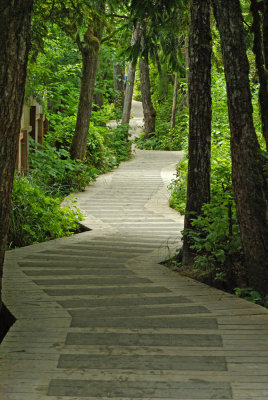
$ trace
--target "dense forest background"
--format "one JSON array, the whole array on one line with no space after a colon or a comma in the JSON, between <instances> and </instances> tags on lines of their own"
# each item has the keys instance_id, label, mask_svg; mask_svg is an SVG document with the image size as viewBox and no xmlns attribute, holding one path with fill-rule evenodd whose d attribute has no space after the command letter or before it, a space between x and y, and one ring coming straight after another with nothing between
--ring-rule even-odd
<instances>
[{"instance_id":1,"label":"dense forest background","mask_svg":"<svg viewBox=\"0 0 268 400\"><path fill-rule=\"evenodd\" d=\"M253 0L154 1L150 2L135 0L131 2L75 0L27 1L10 2L1 0L0 4L3 39L1 54L1 86L10 85L17 93L17 103L12 100L13 93L3 92L1 110L10 109L10 113L0 113L0 142L2 154L8 154L1 160L1 230L1 262L3 263L5 248L12 248L55 238L79 231L80 210L59 207L63 198L73 192L81 190L100 174L117 167L119 163L131 157L131 146L128 133L132 98L142 101L144 114L144 133L135 142L140 149L155 150L184 150L186 159L177 165L177 176L170 186L170 205L185 216L184 245L171 265L182 272L218 287L235 293L267 306L268 277L267 252L267 186L268 101L267 97L268 67L268 2ZM45 107L47 127L43 145L38 147L33 141L30 151L30 173L26 176L16 175L13 183L16 154L16 135L23 98L26 103L32 96ZM17 117L11 124L6 116L11 114ZM109 126L109 120L117 120L116 126Z\"/></svg>"}]
</instances>

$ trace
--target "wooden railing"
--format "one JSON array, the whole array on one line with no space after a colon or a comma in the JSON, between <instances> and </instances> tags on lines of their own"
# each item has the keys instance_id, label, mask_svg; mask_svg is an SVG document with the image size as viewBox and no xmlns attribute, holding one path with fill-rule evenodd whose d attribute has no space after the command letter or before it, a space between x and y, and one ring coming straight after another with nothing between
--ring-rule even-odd
<instances>
[{"instance_id":1,"label":"wooden railing","mask_svg":"<svg viewBox=\"0 0 268 400\"><path fill-rule=\"evenodd\" d=\"M43 144L44 127L45 117L42 106L40 105L33 99L32 102L35 105L24 105L21 123L21 128L19 137L19 141L17 161L17 169L18 173L28 174L29 170L29 139L30 135L38 144Z\"/></svg>"}]
</instances>

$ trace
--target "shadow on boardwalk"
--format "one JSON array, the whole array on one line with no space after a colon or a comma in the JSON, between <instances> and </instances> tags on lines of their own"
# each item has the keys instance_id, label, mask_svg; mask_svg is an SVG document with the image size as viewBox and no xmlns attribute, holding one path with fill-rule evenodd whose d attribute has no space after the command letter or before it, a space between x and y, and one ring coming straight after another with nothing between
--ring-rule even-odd
<instances>
[{"instance_id":1,"label":"shadow on boardwalk","mask_svg":"<svg viewBox=\"0 0 268 400\"><path fill-rule=\"evenodd\" d=\"M169 208L166 186L173 176L180 152L153 152L136 150L134 159L121 165L117 170L102 176L84 192L77 195L78 205L87 215L85 222L92 230L78 235L12 251L7 254L4 279L4 301L17 319L0 347L0 400L102 400L114 399L119 400L142 399L213 400L217 399L264 400L268 398L268 312L263 308L174 273L158 263L173 255L179 243L183 220L177 213ZM141 116L138 120L132 119L133 128L141 122Z\"/></svg>"}]
</instances>

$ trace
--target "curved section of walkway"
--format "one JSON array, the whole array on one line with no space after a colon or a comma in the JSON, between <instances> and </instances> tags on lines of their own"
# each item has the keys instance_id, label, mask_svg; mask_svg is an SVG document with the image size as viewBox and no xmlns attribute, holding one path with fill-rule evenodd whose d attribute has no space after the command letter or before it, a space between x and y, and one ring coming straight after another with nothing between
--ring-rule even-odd
<instances>
[{"instance_id":1,"label":"curved section of walkway","mask_svg":"<svg viewBox=\"0 0 268 400\"><path fill-rule=\"evenodd\" d=\"M179 243L183 220L177 213L168 207L167 184L173 176L176 163L181 154L177 152L152 152L136 150L135 157L112 172L101 177L84 192L78 195L78 205L86 214L85 224L93 230L78 235L9 252L6 259L4 283L4 301L17 319L0 348L0 400L7 400L180 400L213 400L217 399L264 400L268 398L268 312L262 308L169 271L158 263L174 254Z\"/></svg>"}]
</instances>

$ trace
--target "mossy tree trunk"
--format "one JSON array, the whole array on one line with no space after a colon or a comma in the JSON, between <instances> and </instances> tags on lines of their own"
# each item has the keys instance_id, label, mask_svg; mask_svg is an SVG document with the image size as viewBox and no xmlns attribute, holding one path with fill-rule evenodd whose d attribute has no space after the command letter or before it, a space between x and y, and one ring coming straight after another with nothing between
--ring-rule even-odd
<instances>
[{"instance_id":1,"label":"mossy tree trunk","mask_svg":"<svg viewBox=\"0 0 268 400\"><path fill-rule=\"evenodd\" d=\"M93 100L94 89L98 64L99 53L101 42L103 26L97 17L90 24L86 32L82 42L77 36L77 43L82 55L82 73L77 117L75 130L70 149L71 159L79 159L83 160L85 158L90 122Z\"/></svg>"},{"instance_id":2,"label":"mossy tree trunk","mask_svg":"<svg viewBox=\"0 0 268 400\"><path fill-rule=\"evenodd\" d=\"M187 199L184 226L185 232L192 228L192 219L201 214L203 204L210 202L210 168L211 146L211 42L210 19L210 0L191 0L190 5L189 49L189 69L188 82L189 104L189 157L188 170ZM183 243L183 248L182 253L184 266L193 264L194 255L190 247L190 241L186 234Z\"/></svg>"},{"instance_id":3,"label":"mossy tree trunk","mask_svg":"<svg viewBox=\"0 0 268 400\"><path fill-rule=\"evenodd\" d=\"M252 116L252 108L249 81L249 66L244 39L244 30L242 22L242 14L239 0L212 0L214 12L220 34L226 80L230 129L231 133L232 176L234 195L236 204L238 221L240 227L242 243L244 251L249 284L256 289L264 296L268 291L268 242L267 205L265 195L265 180L263 175L260 149L254 128Z\"/></svg>"},{"instance_id":4,"label":"mossy tree trunk","mask_svg":"<svg viewBox=\"0 0 268 400\"><path fill-rule=\"evenodd\" d=\"M143 111L144 115L144 122L145 138L149 138L151 133L155 131L155 126L156 112L153 106L151 96L151 90L149 68L149 61L148 50L145 45L146 33L146 27L145 23L141 23L141 47L142 53L139 60L140 74L141 90Z\"/></svg>"},{"instance_id":5,"label":"mossy tree trunk","mask_svg":"<svg viewBox=\"0 0 268 400\"><path fill-rule=\"evenodd\" d=\"M268 0L263 0L264 5L263 8L263 19L262 17L263 25L263 40L264 58L266 71L268 71Z\"/></svg>"},{"instance_id":6,"label":"mossy tree trunk","mask_svg":"<svg viewBox=\"0 0 268 400\"><path fill-rule=\"evenodd\" d=\"M251 0L251 7L250 7L253 18L252 31L254 36L253 49L255 55L255 59L256 67L258 73L259 79L259 98L260 112L262 124L262 129L263 135L265 139L266 144L266 148L268 151L268 72L265 67L264 48L264 44L261 19L262 20L259 7L259 3L255 0Z\"/></svg>"},{"instance_id":7,"label":"mossy tree trunk","mask_svg":"<svg viewBox=\"0 0 268 400\"><path fill-rule=\"evenodd\" d=\"M1 300L2 276L6 242L9 225L9 221L12 190L17 153L23 102L24 98L26 75L26 70L30 45L30 25L33 0L0 0L0 311L2 303Z\"/></svg>"}]
</instances>

